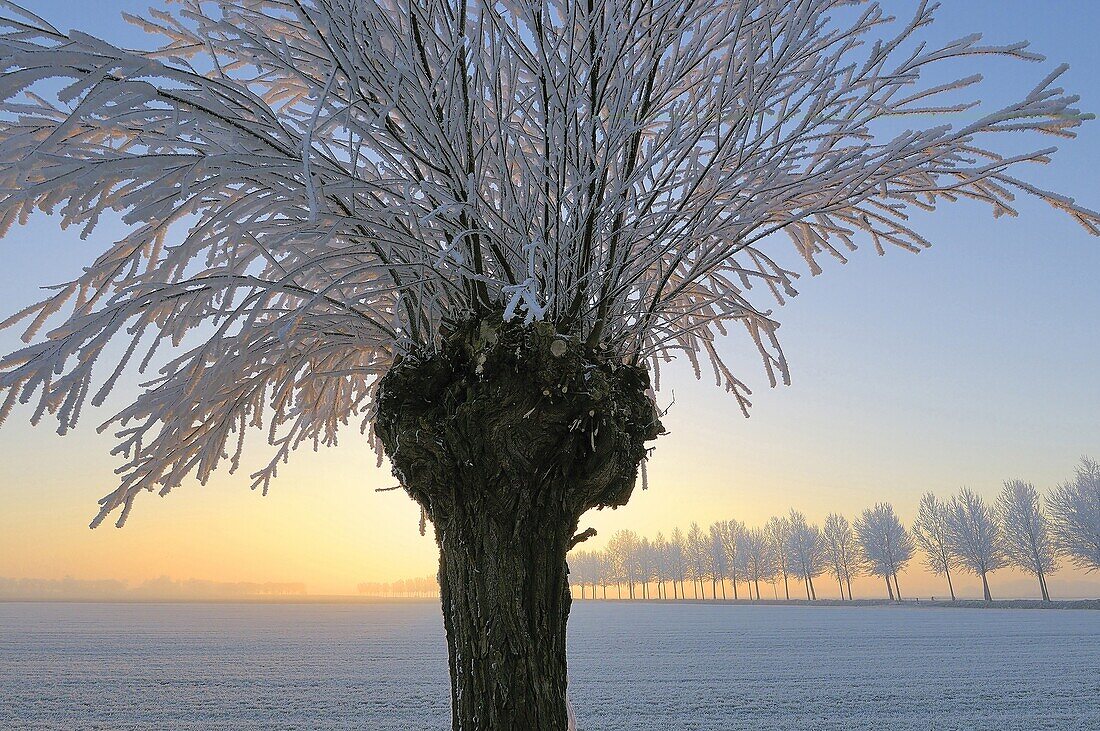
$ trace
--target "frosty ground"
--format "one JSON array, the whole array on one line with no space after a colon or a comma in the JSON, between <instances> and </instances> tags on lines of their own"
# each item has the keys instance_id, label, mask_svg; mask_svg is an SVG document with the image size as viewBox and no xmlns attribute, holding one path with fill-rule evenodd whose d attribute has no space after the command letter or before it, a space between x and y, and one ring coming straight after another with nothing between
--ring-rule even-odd
<instances>
[{"instance_id":1,"label":"frosty ground","mask_svg":"<svg viewBox=\"0 0 1100 731\"><path fill-rule=\"evenodd\" d=\"M831 607L575 602L570 627L571 693L582 731L637 729L998 729L1100 729L1100 612L1083 610L958 609L902 607ZM41 729L447 729L448 692L441 615L433 603L312 605L0 603L0 728Z\"/></svg>"}]
</instances>

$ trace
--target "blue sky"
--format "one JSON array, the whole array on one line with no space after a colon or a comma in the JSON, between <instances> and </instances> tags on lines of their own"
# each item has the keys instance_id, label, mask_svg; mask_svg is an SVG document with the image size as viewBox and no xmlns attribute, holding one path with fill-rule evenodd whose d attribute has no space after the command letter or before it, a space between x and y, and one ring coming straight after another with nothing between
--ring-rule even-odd
<instances>
[{"instance_id":1,"label":"blue sky","mask_svg":"<svg viewBox=\"0 0 1100 731\"><path fill-rule=\"evenodd\" d=\"M913 514L919 494L928 488L945 495L965 484L992 498L1004 479L1020 477L1046 489L1069 475L1076 460L1085 453L1100 457L1100 239L1091 238L1074 222L1034 201L1020 201L1021 218L993 220L986 210L968 205L947 207L921 224L934 247L916 256L893 250L880 259L868 245L848 265L826 264L826 273L802 280L800 296L776 313L783 324L780 335L792 367L792 386L769 390L761 368L739 341L728 344L739 372L757 392L752 417L745 421L732 401L708 382L694 383L686 366L666 381L665 402L675 389L676 405L665 422L672 432L659 443L650 469L651 491L638 494L627 508L593 517L603 537L620 526L648 532L734 515L751 523L795 505L819 521L834 506L850 514L878 500L892 500L904 518ZM47 523L72 523L72 547L97 540L96 550L110 557L104 538L81 538L96 499L112 487L110 439L93 434L91 418L80 433L59 441L46 424L34 434L19 413L0 431L0 464L16 479L0 479L0 529L21 542L41 540ZM990 43L1031 40L1032 50L1048 55L1047 64L991 63L983 97L990 101L1020 95L1060 62L1070 63L1063 85L1081 95L1083 111L1100 112L1100 52L1094 38L1100 25L1100 1L944 0L938 21L925 35L931 42L982 31ZM64 279L96 250L96 235L83 245L74 232L59 233L54 221L42 216L0 241L0 310L7 314L35 298L35 287ZM433 552L430 542L415 536L415 513L396 494L374 494L370 488L393 483L367 455L355 455L355 470L363 470L360 488L372 513L401 523L399 532L352 540L350 551L393 559L411 567L388 579L430 571ZM1086 123L1076 141L1052 141L1061 148L1052 165L1027 172L1029 180L1099 209L1100 122ZM148 2L27 2L27 6L61 28L77 27L128 45L142 45L140 33L124 24L114 10L141 11ZM210 515L228 505L222 492L247 493L247 477L218 480L202 492L203 506L182 498L178 513L158 508L147 519L160 526L174 521L215 521ZM325 562L288 562L287 575L250 569L242 558L237 574L212 577L243 580L310 580L302 574ZM302 461L314 471L285 477L290 493L297 482L343 478L325 470L349 470L347 460L325 463L310 455ZM0 559L0 575L38 575L68 558ZM905 16L914 3L885 1L884 7ZM0 351L18 345L14 332L0 332ZM88 475L74 481L64 473L79 462ZM335 515L344 511L336 498L323 501ZM31 488L49 487L34 508ZM325 573L322 583L345 580Z\"/></svg>"}]
</instances>

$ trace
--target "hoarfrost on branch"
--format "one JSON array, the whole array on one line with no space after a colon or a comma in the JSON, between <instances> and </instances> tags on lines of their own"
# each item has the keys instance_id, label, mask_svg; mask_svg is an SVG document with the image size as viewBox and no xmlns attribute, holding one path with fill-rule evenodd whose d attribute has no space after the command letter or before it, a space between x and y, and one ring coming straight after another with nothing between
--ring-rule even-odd
<instances>
[{"instance_id":1,"label":"hoarfrost on branch","mask_svg":"<svg viewBox=\"0 0 1100 731\"><path fill-rule=\"evenodd\" d=\"M86 404L100 405L128 364L161 366L134 402L102 425L118 433L121 485L101 501L95 524L120 507L119 526L142 490L169 492L191 473L204 482L225 459L236 470L248 428L262 430L275 451L252 477L264 491L294 447L336 444L338 430L352 422L369 432L378 380L402 353L436 346L441 326L496 307L518 317L551 321L565 337L610 348L628 362L659 364L679 354L713 375L747 410L750 393L719 354L715 338L738 324L757 345L772 385L789 379L769 305L795 294L796 271L780 263L784 236L813 275L824 256L844 260L859 242L916 251L928 246L909 216L963 198L986 204L994 215L1014 215L1017 194L1035 195L1100 234L1098 214L1018 177L1026 163L1045 163L1055 148L1035 142L1028 152L999 152L1002 135L1071 137L1084 116L1058 84L1059 66L1010 105L988 109L974 98L978 74L943 83L926 81L930 67L976 64L990 54L1028 62L1042 60L1022 43L989 47L975 34L941 45L918 42L937 5L921 2L911 18L890 19L876 3L841 0L670 0L529 1L253 0L244 3L182 0L133 22L164 41L151 51L127 50L76 31L66 34L16 5L0 4L0 232L40 209L90 234L105 213L120 216L128 231L73 279L2 324L23 326L27 347L0 360L0 421L20 402L33 402L32 421L52 413L62 434L77 423ZM121 358L98 363L112 339L130 343ZM895 117L915 126L893 135L881 131ZM153 359L160 347L173 351L166 364ZM929 123L945 113L966 123Z\"/></svg>"}]
</instances>

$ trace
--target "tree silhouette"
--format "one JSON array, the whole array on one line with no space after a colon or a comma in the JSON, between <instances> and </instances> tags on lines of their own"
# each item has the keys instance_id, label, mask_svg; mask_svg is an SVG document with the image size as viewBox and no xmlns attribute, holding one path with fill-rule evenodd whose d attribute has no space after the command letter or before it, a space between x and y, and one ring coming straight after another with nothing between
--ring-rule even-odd
<instances>
[{"instance_id":1,"label":"tree silhouette","mask_svg":"<svg viewBox=\"0 0 1100 731\"><path fill-rule=\"evenodd\" d=\"M728 577L737 575L732 572L727 549L729 542L728 536L729 529L727 521L718 521L710 526L709 530L710 548L710 562L712 586L712 598L717 599L717 589L719 584L721 585L722 597L724 601L726 597L725 581Z\"/></svg>"},{"instance_id":2,"label":"tree silhouette","mask_svg":"<svg viewBox=\"0 0 1100 731\"><path fill-rule=\"evenodd\" d=\"M1002 533L994 514L981 497L968 488L963 488L957 496L953 498L947 509L947 525L951 552L958 558L960 565L982 578L984 601L992 601L988 580L988 573L1007 566L1008 562L1004 550Z\"/></svg>"},{"instance_id":3,"label":"tree silhouette","mask_svg":"<svg viewBox=\"0 0 1100 731\"><path fill-rule=\"evenodd\" d=\"M803 513L792 509L788 515L787 545L788 549L789 567L792 573L804 581L807 600L816 600L816 591L812 579L824 572L827 565L825 542L818 526L808 523Z\"/></svg>"},{"instance_id":4,"label":"tree silhouette","mask_svg":"<svg viewBox=\"0 0 1100 731\"><path fill-rule=\"evenodd\" d=\"M790 527L788 520L774 515L768 521L764 529L772 545L772 552L775 562L777 574L782 576L786 600L790 600L788 573L790 566L790 543L789 539Z\"/></svg>"},{"instance_id":5,"label":"tree silhouette","mask_svg":"<svg viewBox=\"0 0 1100 731\"><path fill-rule=\"evenodd\" d=\"M1004 551L1008 561L1038 578L1043 601L1050 601L1046 578L1057 569L1057 556L1052 534L1035 485L1018 480L1006 481L1003 490L997 500L995 508L1002 530Z\"/></svg>"},{"instance_id":6,"label":"tree silhouette","mask_svg":"<svg viewBox=\"0 0 1100 731\"><path fill-rule=\"evenodd\" d=\"M912 532L915 541L925 555L925 566L934 573L944 575L947 580L952 601L956 600L950 573L957 561L951 549L948 521L948 507L930 492L921 497L918 508L918 515L914 522Z\"/></svg>"},{"instance_id":7,"label":"tree silhouette","mask_svg":"<svg viewBox=\"0 0 1100 731\"><path fill-rule=\"evenodd\" d=\"M238 469L250 430L265 436L272 453L251 475L266 493L279 467L299 445L331 445L355 422L435 528L456 729L563 729L566 725L567 554L585 511L628 502L649 442L664 431L653 398L661 362L681 354L748 408L750 392L721 356L715 339L739 325L758 348L772 384L789 379L771 311L749 297L754 286L780 304L794 294L795 272L779 259L788 242L813 275L825 256L842 260L862 241L916 251L930 244L913 226L911 213L966 198L1012 216L1016 194L1035 195L1097 233L1099 215L1017 177L1024 164L1047 162L1053 149L1030 141L1036 133L1070 138L1083 117L1056 83L1059 67L1003 108L988 108L966 95L981 82L973 68L988 55L1039 61L1024 45L984 46L976 34L940 45L918 41L938 6L922 1L910 20L895 21L870 2L725 0L459 1L331 0L184 0L137 23L162 40L151 50L127 50L77 32L66 34L29 12L5 3L0 18L0 233L40 209L88 232L116 213L127 232L73 279L3 323L24 325L29 346L0 360L0 421L20 402L31 403L33 423L50 412L64 434L111 391L128 365L158 373L107 425L119 437L120 485L102 499L93 526L117 510L121 527L141 492L169 493L191 475L204 483L217 468ZM953 126L934 117L967 111L970 120ZM912 126L893 135L889 121L899 116Z\"/></svg>"},{"instance_id":8,"label":"tree silhouette","mask_svg":"<svg viewBox=\"0 0 1100 731\"><path fill-rule=\"evenodd\" d=\"M826 519L822 533L826 553L831 570L839 585L840 597L843 601L845 587L847 587L848 599L852 600L851 577L859 573L858 547L853 531L847 519L836 513L830 513Z\"/></svg>"},{"instance_id":9,"label":"tree silhouette","mask_svg":"<svg viewBox=\"0 0 1100 731\"><path fill-rule=\"evenodd\" d=\"M774 542L763 529L754 528L747 531L744 536L744 551L747 581L750 582L750 589L755 588L757 601L761 600L759 586L760 581L772 581L776 576L777 572Z\"/></svg>"},{"instance_id":10,"label":"tree silhouette","mask_svg":"<svg viewBox=\"0 0 1100 731\"><path fill-rule=\"evenodd\" d=\"M898 601L902 599L897 575L911 560L914 549L913 538L902 524L889 503L878 503L872 508L866 509L856 521L854 529L860 546L864 565L870 574L881 576L886 580L889 597Z\"/></svg>"},{"instance_id":11,"label":"tree silhouette","mask_svg":"<svg viewBox=\"0 0 1100 731\"><path fill-rule=\"evenodd\" d=\"M1077 566L1088 571L1100 570L1100 463L1084 457L1077 468L1074 479L1058 486L1048 495L1047 502L1051 517L1052 529L1056 537L1059 551Z\"/></svg>"},{"instance_id":12,"label":"tree silhouette","mask_svg":"<svg viewBox=\"0 0 1100 731\"><path fill-rule=\"evenodd\" d=\"M731 519L720 524L720 538L725 556L725 560L735 601L738 597L738 580L744 574L745 558L741 551L746 527L744 523L735 519Z\"/></svg>"}]
</instances>

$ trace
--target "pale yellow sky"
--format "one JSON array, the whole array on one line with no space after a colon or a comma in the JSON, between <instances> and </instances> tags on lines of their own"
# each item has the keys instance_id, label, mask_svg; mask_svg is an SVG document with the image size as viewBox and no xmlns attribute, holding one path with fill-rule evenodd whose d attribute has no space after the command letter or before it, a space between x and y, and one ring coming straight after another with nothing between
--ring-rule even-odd
<instances>
[{"instance_id":1,"label":"pale yellow sky","mask_svg":"<svg viewBox=\"0 0 1100 731\"><path fill-rule=\"evenodd\" d=\"M352 593L360 580L384 581L433 573L436 557L433 539L417 535L418 512L402 492L374 492L395 483L385 468L379 469L363 441L348 437L338 449L297 453L265 497L248 489L248 476L221 474L205 486L186 484L167 497L142 496L126 528L87 529L97 498L113 485L111 440L88 429L62 439L46 428L33 429L16 417L0 431L0 576L17 577L143 580L162 575L223 581L304 581L310 593ZM969 463L950 456L911 475L911 465L932 459L936 449L903 442L899 453L890 453L893 437L879 432L883 415L870 410L861 420L841 415L815 424L797 399L831 399L825 394L808 394L800 387L762 393L752 419L745 420L720 391L675 374L676 403L665 422L672 433L660 439L650 466L650 490L637 491L628 507L589 514L581 523L601 532L590 544L599 547L615 530L627 527L648 535L731 516L756 525L794 505L819 522L830 509L852 515L877 500L892 500L904 520L910 521L920 493L927 488L947 496L957 485L969 484L992 498L1000 487L997 477L979 474L988 457ZM1063 596L1100 595L1100 578L1065 569L1051 581L1052 593ZM924 573L915 563L902 577L905 593L944 594L943 582ZM994 576L993 591L1030 596L1032 582L1017 572L1005 571ZM1068 447L1062 461L1052 460L1047 473L1026 475L1044 488L1068 474L1074 451ZM856 582L856 595L876 596L883 592L876 579ZM958 577L959 594L980 594L977 580ZM818 584L824 597L836 591L827 577ZM804 423L783 423L794 411L803 413ZM671 399L671 383L663 400Z\"/></svg>"}]
</instances>

